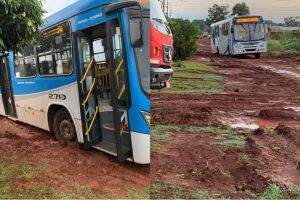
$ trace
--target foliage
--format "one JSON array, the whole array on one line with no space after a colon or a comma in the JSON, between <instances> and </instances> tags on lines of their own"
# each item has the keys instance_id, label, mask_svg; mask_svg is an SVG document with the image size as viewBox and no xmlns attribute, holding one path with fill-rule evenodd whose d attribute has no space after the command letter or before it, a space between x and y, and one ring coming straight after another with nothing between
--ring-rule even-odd
<instances>
[{"instance_id":1,"label":"foliage","mask_svg":"<svg viewBox=\"0 0 300 200\"><path fill-rule=\"evenodd\" d=\"M280 52L278 53L282 52L286 53L288 51L296 52L300 52L300 38L299 38L295 35L288 33L279 33L275 36L271 38L273 39L268 40L268 52L273 53Z\"/></svg>"},{"instance_id":2,"label":"foliage","mask_svg":"<svg viewBox=\"0 0 300 200\"><path fill-rule=\"evenodd\" d=\"M247 4L243 2L244 3L238 3L233 7L232 12L232 16L238 15L237 16L249 15L250 13L249 6L245 5Z\"/></svg>"},{"instance_id":3,"label":"foliage","mask_svg":"<svg viewBox=\"0 0 300 200\"><path fill-rule=\"evenodd\" d=\"M291 38L287 38L289 39L282 41L282 44L284 48L290 51L296 51L300 52L300 39L295 37Z\"/></svg>"},{"instance_id":4,"label":"foliage","mask_svg":"<svg viewBox=\"0 0 300 200\"><path fill-rule=\"evenodd\" d=\"M195 19L194 21L193 19L193 23L195 23L200 30L205 32L209 32L210 31L210 27L208 25L207 27L206 21L202 19L200 20ZM201 36L201 33L200 34Z\"/></svg>"},{"instance_id":5,"label":"foliage","mask_svg":"<svg viewBox=\"0 0 300 200\"><path fill-rule=\"evenodd\" d=\"M269 185L266 191L261 195L259 199L262 200L279 200L283 199L284 195L284 192L281 187L275 184L270 184L272 185Z\"/></svg>"},{"instance_id":6,"label":"foliage","mask_svg":"<svg viewBox=\"0 0 300 200\"><path fill-rule=\"evenodd\" d=\"M19 50L23 47L27 45L33 38L42 24L43 22L42 17L44 13L42 2L42 0L0 0L0 52L11 50Z\"/></svg>"},{"instance_id":7,"label":"foliage","mask_svg":"<svg viewBox=\"0 0 300 200\"><path fill-rule=\"evenodd\" d=\"M175 60L178 60L185 59L192 55L196 52L197 48L197 41L199 34L200 33L198 28L195 24L188 20L180 19L171 19L170 21L170 25L173 31L174 37Z\"/></svg>"},{"instance_id":8,"label":"foliage","mask_svg":"<svg viewBox=\"0 0 300 200\"><path fill-rule=\"evenodd\" d=\"M228 9L229 9L228 5L220 5L214 4L213 6L209 8L208 13L208 18L206 20L207 25L209 26L214 23L220 21L221 21L227 18L228 14L230 13Z\"/></svg>"},{"instance_id":9,"label":"foliage","mask_svg":"<svg viewBox=\"0 0 300 200\"><path fill-rule=\"evenodd\" d=\"M300 18L300 17L293 17L292 16L284 18L284 21L287 26L298 26L299 22L298 21Z\"/></svg>"}]
</instances>

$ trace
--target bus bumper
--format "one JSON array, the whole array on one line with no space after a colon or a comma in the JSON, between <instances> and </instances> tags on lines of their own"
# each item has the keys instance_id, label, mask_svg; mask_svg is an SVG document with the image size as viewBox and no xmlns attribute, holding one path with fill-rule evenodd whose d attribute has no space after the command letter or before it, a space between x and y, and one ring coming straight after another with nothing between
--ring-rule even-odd
<instances>
[{"instance_id":1,"label":"bus bumper","mask_svg":"<svg viewBox=\"0 0 300 200\"><path fill-rule=\"evenodd\" d=\"M265 53L267 52L267 47L266 42L260 42L254 45L250 46L247 44L241 43L237 43L239 44L234 45L233 54L235 55L248 54Z\"/></svg>"},{"instance_id":2,"label":"bus bumper","mask_svg":"<svg viewBox=\"0 0 300 200\"><path fill-rule=\"evenodd\" d=\"M132 151L133 153L133 161L138 164L150 164L150 134L144 134L135 132L131 132Z\"/></svg>"},{"instance_id":3,"label":"bus bumper","mask_svg":"<svg viewBox=\"0 0 300 200\"><path fill-rule=\"evenodd\" d=\"M153 67L152 67L150 68L151 88L152 89L161 89L165 87L166 87L166 81L169 81L171 78L174 72L172 68Z\"/></svg>"}]
</instances>

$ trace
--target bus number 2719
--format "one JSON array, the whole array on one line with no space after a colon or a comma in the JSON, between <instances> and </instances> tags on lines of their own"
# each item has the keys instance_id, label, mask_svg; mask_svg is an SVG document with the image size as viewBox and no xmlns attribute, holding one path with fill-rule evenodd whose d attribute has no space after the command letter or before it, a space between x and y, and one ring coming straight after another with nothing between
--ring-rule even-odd
<instances>
[{"instance_id":1,"label":"bus number 2719","mask_svg":"<svg viewBox=\"0 0 300 200\"><path fill-rule=\"evenodd\" d=\"M66 98L66 95L62 94L49 94L49 98L51 99L60 100L66 100L67 96Z\"/></svg>"}]
</instances>

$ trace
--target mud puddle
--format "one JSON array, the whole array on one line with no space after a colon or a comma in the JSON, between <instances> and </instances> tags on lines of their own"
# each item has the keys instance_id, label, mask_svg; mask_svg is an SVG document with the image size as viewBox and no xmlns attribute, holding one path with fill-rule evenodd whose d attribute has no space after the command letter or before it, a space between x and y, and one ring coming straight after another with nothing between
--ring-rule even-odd
<instances>
[{"instance_id":1,"label":"mud puddle","mask_svg":"<svg viewBox=\"0 0 300 200\"><path fill-rule=\"evenodd\" d=\"M277 69L271 66L263 65L258 66L261 67L263 69L271 71L275 73L277 73L291 76L296 78L300 78L300 74L298 73L297 73L290 71L281 69Z\"/></svg>"},{"instance_id":2,"label":"mud puddle","mask_svg":"<svg viewBox=\"0 0 300 200\"><path fill-rule=\"evenodd\" d=\"M248 129L254 130L260 128L266 129L273 128L277 127L279 124L283 123L287 126L292 128L296 128L300 127L300 121L293 120L277 119L268 119L259 117L255 117L241 116L243 117L229 118L222 118L221 121L224 124L229 126L233 128L237 128Z\"/></svg>"}]
</instances>

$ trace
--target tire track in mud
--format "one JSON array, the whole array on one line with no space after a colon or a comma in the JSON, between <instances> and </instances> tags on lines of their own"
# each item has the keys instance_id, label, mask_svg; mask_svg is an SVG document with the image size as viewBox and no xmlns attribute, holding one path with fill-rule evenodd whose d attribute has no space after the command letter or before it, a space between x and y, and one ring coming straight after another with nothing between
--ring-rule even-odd
<instances>
[{"instance_id":1,"label":"tire track in mud","mask_svg":"<svg viewBox=\"0 0 300 200\"><path fill-rule=\"evenodd\" d=\"M129 162L119 163L115 157L93 149L84 150L81 145L67 146L62 144L55 140L53 135L45 131L26 125L20 123L16 123L0 116L0 153L1 157L15 164L25 162L35 164L41 162L47 162L47 173L54 174L64 177L64 179L73 181L79 185L90 187L94 193L100 196L107 193L116 197L125 198L129 189L134 188L138 191L142 191L151 184L149 178L150 166L137 165ZM60 182L53 182L53 180L43 180L42 184L51 185L60 188ZM39 183L37 179L35 184Z\"/></svg>"},{"instance_id":2,"label":"tire track in mud","mask_svg":"<svg viewBox=\"0 0 300 200\"><path fill-rule=\"evenodd\" d=\"M300 133L298 129L294 129L291 138L280 135L270 135L266 130L259 136L251 132L244 133L242 129L235 129L247 138L245 148L226 147L215 144L217 136L203 132L196 132L192 134L184 132L168 131L172 133L170 140L162 144L160 150L151 154L151 180L158 180L188 188L194 191L208 191L214 194L225 194L233 198L254 198L249 194L249 190L257 196L264 192L269 183L277 182L285 186L292 186L298 184L300 172L297 168L299 164L299 153L297 149L300 144L294 142L300 139ZM182 126L203 126L218 127L224 117L233 120L242 118L268 121L266 128L272 128L288 119L281 116L261 118L259 115L262 110L284 110L292 108L292 112L299 112L300 102L300 80L298 76L300 72L298 55L286 55L279 57L265 55L259 60L249 57L242 59L215 55L210 52L210 42L206 39L199 39L201 45L196 55L191 58L191 61L214 66L215 74L224 77L225 94L202 94L198 93L170 94L157 93L151 96L152 116L152 124L170 124ZM289 74L283 73L279 70L286 70ZM202 109L210 111L202 113ZM262 66L273 66L268 68ZM188 120L183 119L187 116Z\"/></svg>"}]
</instances>

